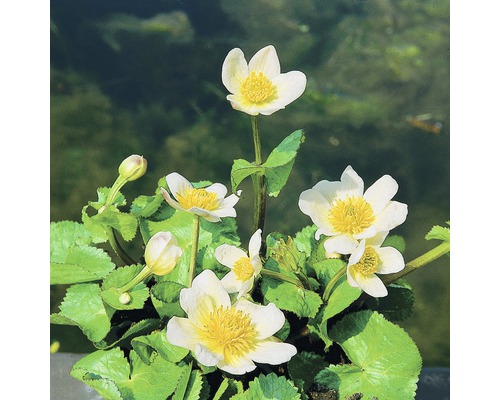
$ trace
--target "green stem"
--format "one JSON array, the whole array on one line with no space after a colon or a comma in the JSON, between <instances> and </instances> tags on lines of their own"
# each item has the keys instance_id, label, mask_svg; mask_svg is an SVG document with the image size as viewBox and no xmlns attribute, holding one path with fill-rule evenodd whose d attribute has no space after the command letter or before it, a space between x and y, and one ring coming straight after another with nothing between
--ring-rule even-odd
<instances>
[{"instance_id":1,"label":"green stem","mask_svg":"<svg viewBox=\"0 0 500 400\"><path fill-rule=\"evenodd\" d=\"M141 282L152 274L151 269L150 271L149 267L145 266L133 279L123 286L118 289L119 294L126 292L127 292Z\"/></svg>"},{"instance_id":2,"label":"green stem","mask_svg":"<svg viewBox=\"0 0 500 400\"><path fill-rule=\"evenodd\" d=\"M105 206L108 206L112 204L112 203L115 199L119 191L127 182L127 180L120 175L119 175L110 190L110 192L106 200Z\"/></svg>"},{"instance_id":3,"label":"green stem","mask_svg":"<svg viewBox=\"0 0 500 400\"><path fill-rule=\"evenodd\" d=\"M192 282L195 274L196 260L199 239L200 221L200 217L197 215L195 215L193 221L192 244L188 279L189 279L187 287L191 287Z\"/></svg>"},{"instance_id":4,"label":"green stem","mask_svg":"<svg viewBox=\"0 0 500 400\"><path fill-rule=\"evenodd\" d=\"M344 266L334 275L327 285L324 292L322 297L324 302L327 302L335 285L340 277L344 274L345 274L347 268L348 267Z\"/></svg>"},{"instance_id":5,"label":"green stem","mask_svg":"<svg viewBox=\"0 0 500 400\"><path fill-rule=\"evenodd\" d=\"M107 232L107 234L110 245L115 252L122 261L127 265L131 265L136 264L136 261L131 257L128 254L122 247L119 243L116 236L116 232L112 227L108 227Z\"/></svg>"},{"instance_id":6,"label":"green stem","mask_svg":"<svg viewBox=\"0 0 500 400\"><path fill-rule=\"evenodd\" d=\"M418 269L419 268L433 261L450 252L450 242L444 242L422 255L411 261L406 264L404 269L396 273L385 275L382 279L383 283L387 285Z\"/></svg>"},{"instance_id":7,"label":"green stem","mask_svg":"<svg viewBox=\"0 0 500 400\"><path fill-rule=\"evenodd\" d=\"M274 271L273 271L266 269L262 269L260 273L263 275L266 275L275 279L280 280L291 283L303 289L304 289L304 286L300 280L290 276Z\"/></svg>"},{"instance_id":8,"label":"green stem","mask_svg":"<svg viewBox=\"0 0 500 400\"><path fill-rule=\"evenodd\" d=\"M254 189L254 211L253 228L255 232L259 228L264 232L264 228L266 205L266 194L267 192L265 178L263 173L259 173L255 176L252 176L252 178ZM258 116L251 116L253 138L255 154L255 166L261 166L262 162L261 148Z\"/></svg>"},{"instance_id":9,"label":"green stem","mask_svg":"<svg viewBox=\"0 0 500 400\"><path fill-rule=\"evenodd\" d=\"M115 252L122 261L127 265L131 265L136 263L133 258L129 256L127 252L122 248L118 241L116 235L116 231L112 227L108 227L107 234L110 245ZM103 207L97 212L102 213L106 208L112 204L120 190L128 181L120 175L119 175L110 190L110 192Z\"/></svg>"}]
</instances>

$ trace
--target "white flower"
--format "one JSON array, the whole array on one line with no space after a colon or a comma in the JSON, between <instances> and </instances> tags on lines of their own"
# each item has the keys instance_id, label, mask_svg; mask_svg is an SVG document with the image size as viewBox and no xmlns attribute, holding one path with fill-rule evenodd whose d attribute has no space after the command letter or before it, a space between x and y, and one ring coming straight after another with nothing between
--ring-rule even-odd
<instances>
[{"instance_id":1,"label":"white flower","mask_svg":"<svg viewBox=\"0 0 500 400\"><path fill-rule=\"evenodd\" d=\"M238 292L238 299L245 294L252 288L255 277L259 274L262 269L262 263L259 255L261 244L261 229L258 229L250 239L248 249L248 255L241 249L235 246L224 244L218 247L215 251L215 256L218 262L232 270L222 278L221 282L227 292L232 293Z\"/></svg>"},{"instance_id":2,"label":"white flower","mask_svg":"<svg viewBox=\"0 0 500 400\"><path fill-rule=\"evenodd\" d=\"M327 252L332 253L350 254L351 250L357 246L359 240L372 237L381 232L386 232L404 222L408 212L407 205L391 200L396 193L398 188L396 181L389 175L384 175L363 193L364 189L363 181L350 165L343 172L340 181L333 182L324 180L319 182L311 189L302 192L299 198L299 207L303 213L309 216L318 228L316 232L316 240L322 234L333 237L326 240L324 245Z\"/></svg>"},{"instance_id":3,"label":"white flower","mask_svg":"<svg viewBox=\"0 0 500 400\"><path fill-rule=\"evenodd\" d=\"M242 50L238 48L232 49L225 58L222 69L222 82L231 94L227 96L233 108L251 115L269 115L283 108L295 100L304 92L306 85L306 75L299 71L293 71L281 74L280 63L275 49L271 44L256 53L247 64Z\"/></svg>"},{"instance_id":4,"label":"white flower","mask_svg":"<svg viewBox=\"0 0 500 400\"><path fill-rule=\"evenodd\" d=\"M298 351L293 345L282 342L273 336L285 323L284 313L272 303L265 306L252 303L245 299L239 300L232 306L229 295L225 290L220 281L211 270L205 270L193 280L191 288L183 288L180 293L180 304L188 318L172 317L167 324L167 338L170 343L191 350L200 364L207 366L216 366L220 369L232 374L241 375L256 368L255 362L276 365L289 361Z\"/></svg>"},{"instance_id":5,"label":"white flower","mask_svg":"<svg viewBox=\"0 0 500 400\"><path fill-rule=\"evenodd\" d=\"M387 274L401 271L405 265L403 257L399 251L390 246L380 247L389 232L382 232L371 238L361 240L350 256L347 267L347 279L349 284L354 287L358 287L368 294L374 297L385 297L388 293L387 289L382 281L376 274Z\"/></svg>"},{"instance_id":6,"label":"white flower","mask_svg":"<svg viewBox=\"0 0 500 400\"><path fill-rule=\"evenodd\" d=\"M177 246L177 242L170 232L158 232L150 238L145 249L145 261L147 266L152 273L159 276L165 275L171 272L175 267L178 260L182 254L182 249Z\"/></svg>"},{"instance_id":7,"label":"white flower","mask_svg":"<svg viewBox=\"0 0 500 400\"><path fill-rule=\"evenodd\" d=\"M225 198L228 189L220 183L215 183L205 188L195 188L186 178L175 172L166 176L166 181L169 189L172 195L165 189L161 188L163 196L169 205L176 209L191 213L199 216L210 222L219 222L222 217L236 217L235 205L239 200L240 191Z\"/></svg>"}]
</instances>

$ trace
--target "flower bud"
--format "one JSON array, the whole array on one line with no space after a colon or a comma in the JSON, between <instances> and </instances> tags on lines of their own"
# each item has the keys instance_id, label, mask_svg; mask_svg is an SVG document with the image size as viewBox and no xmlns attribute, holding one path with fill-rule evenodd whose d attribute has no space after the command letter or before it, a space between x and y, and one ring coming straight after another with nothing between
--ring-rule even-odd
<instances>
[{"instance_id":1,"label":"flower bud","mask_svg":"<svg viewBox=\"0 0 500 400\"><path fill-rule=\"evenodd\" d=\"M175 267L178 260L182 254L182 249L177 246L177 242L170 232L158 232L150 238L146 246L145 253L145 261L147 266L153 274L160 276L170 273Z\"/></svg>"},{"instance_id":2,"label":"flower bud","mask_svg":"<svg viewBox=\"0 0 500 400\"><path fill-rule=\"evenodd\" d=\"M133 181L143 176L147 169L147 161L144 157L137 155L132 155L123 160L118 169L119 175L127 181Z\"/></svg>"},{"instance_id":3,"label":"flower bud","mask_svg":"<svg viewBox=\"0 0 500 400\"><path fill-rule=\"evenodd\" d=\"M286 243L281 237L276 243L274 247L270 250L270 254L283 268L295 273L300 272L303 266L305 261L305 257L304 253L300 252L297 248L291 237L288 237Z\"/></svg>"},{"instance_id":4,"label":"flower bud","mask_svg":"<svg viewBox=\"0 0 500 400\"><path fill-rule=\"evenodd\" d=\"M125 305L131 302L131 297L129 293L127 292L123 292L119 297L119 301L120 303Z\"/></svg>"}]
</instances>

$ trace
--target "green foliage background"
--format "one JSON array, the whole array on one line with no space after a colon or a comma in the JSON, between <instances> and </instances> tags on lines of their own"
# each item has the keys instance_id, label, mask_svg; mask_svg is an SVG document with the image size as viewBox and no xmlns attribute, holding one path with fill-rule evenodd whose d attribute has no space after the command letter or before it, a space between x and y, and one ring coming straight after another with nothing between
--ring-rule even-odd
<instances>
[{"instance_id":1,"label":"green foliage background","mask_svg":"<svg viewBox=\"0 0 500 400\"><path fill-rule=\"evenodd\" d=\"M153 195L160 178L175 170L192 181L209 180L231 185L229 174L234 159L252 159L253 153L249 116L231 109L220 76L222 63L229 49L241 47L248 59L259 49L271 43L277 48L283 71L302 70L309 79L304 95L284 110L260 119L264 159L289 133L302 128L306 134L288 183L277 198L269 198L265 234L275 230L292 235L311 222L297 207L299 194L322 179L337 180L347 165L352 165L368 186L385 173L393 176L400 185L395 199L410 205L407 221L393 232L406 238L405 260L410 261L435 245L423 239L431 227L449 220L449 2L445 0L400 0L340 1L312 0L235 1L231 0L177 2L166 0L141 4L131 1L85 2L76 0L65 2L52 0L51 9L51 221L81 220L81 208L96 198L97 187L110 186L116 178L119 163L130 154L143 154L148 160L148 174L126 187L126 197L131 200L140 194ZM407 277L414 289L415 303L413 315L400 323L417 343L425 365L449 366L449 259L444 258ZM76 327L52 326L51 339L61 341L61 351L87 351L93 349ZM243 197L237 205L239 232L243 244L247 242L252 224L252 189L246 181L242 183ZM405 123L408 115L430 114L444 126L437 136ZM51 287L51 312L56 311L64 291L61 286ZM151 18L165 13L162 24L151 24Z\"/></svg>"}]
</instances>

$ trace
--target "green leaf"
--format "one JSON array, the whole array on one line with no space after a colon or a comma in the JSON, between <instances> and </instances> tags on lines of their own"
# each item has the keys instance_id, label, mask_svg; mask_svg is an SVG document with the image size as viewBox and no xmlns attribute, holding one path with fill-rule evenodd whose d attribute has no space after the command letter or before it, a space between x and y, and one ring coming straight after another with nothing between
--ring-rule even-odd
<instances>
[{"instance_id":1,"label":"green leaf","mask_svg":"<svg viewBox=\"0 0 500 400\"><path fill-rule=\"evenodd\" d=\"M50 284L68 284L88 282L98 280L103 278L114 269L115 265L108 254L101 249L86 245L74 245L68 250L65 261L59 263L51 262L50 267ZM57 257L60 259L61 254Z\"/></svg>"},{"instance_id":2,"label":"green leaf","mask_svg":"<svg viewBox=\"0 0 500 400\"><path fill-rule=\"evenodd\" d=\"M314 382L314 378L320 371L328 366L328 363L325 361L323 356L310 352L300 352L291 359L288 363L288 371L293 381L297 384L301 383L301 386L304 392L308 392L310 387Z\"/></svg>"},{"instance_id":3,"label":"green leaf","mask_svg":"<svg viewBox=\"0 0 500 400\"><path fill-rule=\"evenodd\" d=\"M224 377L224 378L219 387L212 400L224 400L235 399L235 395L243 394L243 386L242 382Z\"/></svg>"},{"instance_id":4,"label":"green leaf","mask_svg":"<svg viewBox=\"0 0 500 400\"><path fill-rule=\"evenodd\" d=\"M83 382L97 391L104 399L120 400L124 399L118 388L116 382L120 382L128 378L130 371L130 367L122 352L119 348L115 348L108 351L100 350L89 354L75 363L70 372L70 376Z\"/></svg>"},{"instance_id":5,"label":"green leaf","mask_svg":"<svg viewBox=\"0 0 500 400\"><path fill-rule=\"evenodd\" d=\"M92 237L90 232L85 228L83 224L71 221L50 222L50 261L56 263L65 263L66 261L69 250L76 245L88 245L92 243Z\"/></svg>"},{"instance_id":6,"label":"green leaf","mask_svg":"<svg viewBox=\"0 0 500 400\"><path fill-rule=\"evenodd\" d=\"M259 167L254 164L247 161L243 159L234 160L230 175L231 177L231 184L233 193L235 193L238 187L243 180L247 177L263 171L263 167Z\"/></svg>"},{"instance_id":7,"label":"green leaf","mask_svg":"<svg viewBox=\"0 0 500 400\"><path fill-rule=\"evenodd\" d=\"M126 284L136 276L145 266L138 264L119 268L109 274L104 280L102 284L102 289L101 296L106 303L117 310L121 310L142 309L146 300L149 298L149 288L143 283L137 285L128 292L130 296L130 301L126 304L121 303L120 300L121 293L116 290Z\"/></svg>"},{"instance_id":8,"label":"green leaf","mask_svg":"<svg viewBox=\"0 0 500 400\"><path fill-rule=\"evenodd\" d=\"M249 383L249 388L243 393L244 397L240 394L232 398L237 399L244 398L248 400L274 400L281 399L300 400L300 395L292 382L288 380L283 376L278 377L274 372L266 376L262 374Z\"/></svg>"},{"instance_id":9,"label":"green leaf","mask_svg":"<svg viewBox=\"0 0 500 400\"><path fill-rule=\"evenodd\" d=\"M132 203L130 210L130 213L136 217L142 217L147 218L154 214L159 208L162 204L164 200L163 196L159 195L151 196L141 195L136 198Z\"/></svg>"},{"instance_id":10,"label":"green leaf","mask_svg":"<svg viewBox=\"0 0 500 400\"><path fill-rule=\"evenodd\" d=\"M146 336L140 336L133 339L131 343L133 348L146 364L150 363L152 358L156 354L158 354L170 362L177 363L181 361L189 352L187 349L170 344L167 339L166 334L166 329L154 332Z\"/></svg>"},{"instance_id":11,"label":"green leaf","mask_svg":"<svg viewBox=\"0 0 500 400\"><path fill-rule=\"evenodd\" d=\"M50 223L50 284L68 284L88 282L101 279L109 273L115 266L108 254L101 249L96 248L89 245L92 241L91 233L81 224L75 222L65 221Z\"/></svg>"},{"instance_id":12,"label":"green leaf","mask_svg":"<svg viewBox=\"0 0 500 400\"><path fill-rule=\"evenodd\" d=\"M59 315L63 317L67 318L77 324L85 335L93 342L97 342L103 339L109 331L111 327L111 320L114 310L106 306L99 294L101 289L98 284L77 284L68 288L62 303L59 307L60 309Z\"/></svg>"},{"instance_id":13,"label":"green leaf","mask_svg":"<svg viewBox=\"0 0 500 400\"><path fill-rule=\"evenodd\" d=\"M151 293L153 304L155 308L161 317L184 316L184 312L180 306L179 299L180 292L185 286L175 282L165 281L155 284L151 289Z\"/></svg>"},{"instance_id":14,"label":"green leaf","mask_svg":"<svg viewBox=\"0 0 500 400\"><path fill-rule=\"evenodd\" d=\"M266 301L274 303L279 309L290 311L301 317L308 317L313 318L317 313L322 302L321 297L316 293L310 290L300 288L291 283L285 282L281 282L263 275L261 289Z\"/></svg>"},{"instance_id":15,"label":"green leaf","mask_svg":"<svg viewBox=\"0 0 500 400\"><path fill-rule=\"evenodd\" d=\"M270 196L276 197L287 182L297 155L297 152L300 146L305 140L305 136L303 130L298 130L293 132L288 136L274 149L273 149L268 158L262 165L267 182L268 191Z\"/></svg>"},{"instance_id":16,"label":"green leaf","mask_svg":"<svg viewBox=\"0 0 500 400\"><path fill-rule=\"evenodd\" d=\"M403 237L398 235L389 235L384 241L382 245L383 247L389 246L394 248L400 252L400 253L404 253L406 245L405 246L405 241Z\"/></svg>"},{"instance_id":17,"label":"green leaf","mask_svg":"<svg viewBox=\"0 0 500 400\"><path fill-rule=\"evenodd\" d=\"M377 298L370 297L365 301L369 308L382 313L385 317L391 321L402 321L411 316L413 310L414 300L414 294L411 286L405 279L400 279L386 287L388 290L388 296Z\"/></svg>"},{"instance_id":18,"label":"green leaf","mask_svg":"<svg viewBox=\"0 0 500 400\"><path fill-rule=\"evenodd\" d=\"M105 208L100 210L100 212L92 216L88 215L87 210L88 206L83 207L82 212L82 220L86 228L91 232L95 243L101 243L107 241L109 228L113 228L122 236L125 241L129 241L134 238L137 230L138 224L137 218L131 214L120 212L113 204Z\"/></svg>"},{"instance_id":19,"label":"green leaf","mask_svg":"<svg viewBox=\"0 0 500 400\"><path fill-rule=\"evenodd\" d=\"M93 388L104 398L122 399L163 400L173 394L180 378L186 367L181 367L168 361L161 357L156 357L149 365L144 363L133 349L130 353L130 366L122 351L117 347L110 350L99 350L79 360L73 367L70 373L73 377L82 381Z\"/></svg>"},{"instance_id":20,"label":"green leaf","mask_svg":"<svg viewBox=\"0 0 500 400\"><path fill-rule=\"evenodd\" d=\"M171 399L172 400L184 400L189 381L190 376L192 368L192 363L191 361L185 368L176 388L175 392Z\"/></svg>"},{"instance_id":21,"label":"green leaf","mask_svg":"<svg viewBox=\"0 0 500 400\"><path fill-rule=\"evenodd\" d=\"M329 320L339 314L350 306L353 302L359 298L362 293L362 291L358 288L351 287L348 283L345 276L340 278L336 285L326 304L317 315L316 318L309 320L308 327L324 341L326 351L333 343L328 334L327 329L328 320Z\"/></svg>"},{"instance_id":22,"label":"green leaf","mask_svg":"<svg viewBox=\"0 0 500 400\"><path fill-rule=\"evenodd\" d=\"M444 242L450 242L450 228L436 225L426 234L425 239L428 240L440 240Z\"/></svg>"},{"instance_id":23,"label":"green leaf","mask_svg":"<svg viewBox=\"0 0 500 400\"><path fill-rule=\"evenodd\" d=\"M314 225L305 227L295 235L294 241L296 245L298 250L304 252L308 258L311 255L312 251L318 241L315 238L315 233L317 229Z\"/></svg>"},{"instance_id":24,"label":"green leaf","mask_svg":"<svg viewBox=\"0 0 500 400\"><path fill-rule=\"evenodd\" d=\"M135 323L131 323L128 321L113 327L104 340L94 343L95 347L99 349L108 349L117 346L118 344L128 345L128 343L136 337L150 332L155 329L157 329L160 323L160 319L148 318Z\"/></svg>"},{"instance_id":25,"label":"green leaf","mask_svg":"<svg viewBox=\"0 0 500 400\"><path fill-rule=\"evenodd\" d=\"M115 288L104 290L100 293L103 300L110 306L117 310L123 310L142 309L146 301L149 297L149 289L145 284L141 283L133 288L127 292L130 297L129 302L125 304L120 301L121 293Z\"/></svg>"},{"instance_id":26,"label":"green leaf","mask_svg":"<svg viewBox=\"0 0 500 400\"><path fill-rule=\"evenodd\" d=\"M379 313L372 311L362 311L348 315L335 325L331 332L333 340L338 342L347 355L352 364L338 365L331 365L316 376L315 381L320 384L330 389L338 390L341 398L357 393L361 393L368 398L375 397L382 399L394 399L407 400L414 399L418 378L422 365L422 360L417 347L413 341L404 330L388 321Z\"/></svg>"}]
</instances>

